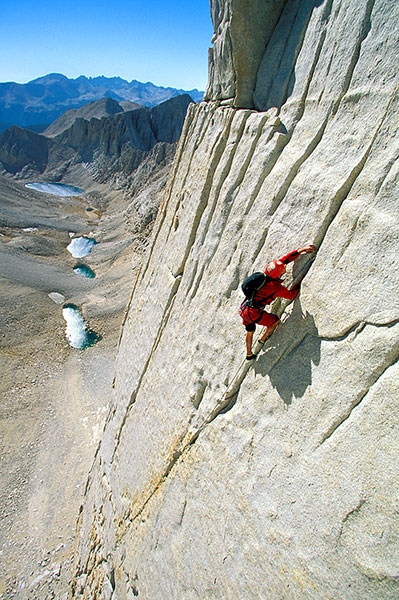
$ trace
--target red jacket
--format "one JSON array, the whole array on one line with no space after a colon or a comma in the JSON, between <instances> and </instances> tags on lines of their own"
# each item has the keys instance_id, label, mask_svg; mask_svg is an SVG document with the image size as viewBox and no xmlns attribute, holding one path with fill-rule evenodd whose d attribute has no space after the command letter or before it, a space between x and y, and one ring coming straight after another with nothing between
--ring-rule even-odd
<instances>
[{"instance_id":1,"label":"red jacket","mask_svg":"<svg viewBox=\"0 0 399 600\"><path fill-rule=\"evenodd\" d=\"M254 296L253 302L257 307L250 307L243 302L240 308L240 316L242 317L244 326L245 325L256 322L262 317L262 309L267 305L271 303L278 297L284 298L292 301L299 293L299 286L295 286L292 290L290 290L284 286L280 278L270 278L267 282ZM295 250L278 259L285 264L287 264L293 261L301 255ZM265 269L266 272L267 265Z\"/></svg>"},{"instance_id":2,"label":"red jacket","mask_svg":"<svg viewBox=\"0 0 399 600\"><path fill-rule=\"evenodd\" d=\"M282 283L281 278L272 279L271 277L268 282L257 292L254 298L254 303L262 304L265 300L263 306L269 304L278 297L280 297L291 300L295 298L299 292L299 288L297 286L292 290L288 290ZM278 260L286 265L287 264L297 259L300 255L297 250L293 250L282 257ZM267 267L266 265L265 272L266 272Z\"/></svg>"}]
</instances>

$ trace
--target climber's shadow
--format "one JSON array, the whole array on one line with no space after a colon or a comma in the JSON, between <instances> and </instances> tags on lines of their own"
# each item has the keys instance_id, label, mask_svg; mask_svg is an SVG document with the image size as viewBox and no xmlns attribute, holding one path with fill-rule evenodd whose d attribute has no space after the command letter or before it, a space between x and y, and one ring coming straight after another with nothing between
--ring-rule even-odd
<instances>
[{"instance_id":1,"label":"climber's shadow","mask_svg":"<svg viewBox=\"0 0 399 600\"><path fill-rule=\"evenodd\" d=\"M268 342L264 351L260 353L255 368L256 372L264 376L269 376L271 383L286 404L290 405L294 397L299 398L303 396L306 390L312 383L312 364L320 364L320 341L313 317L309 313L303 314L299 300L297 297L292 313L279 326Z\"/></svg>"}]
</instances>

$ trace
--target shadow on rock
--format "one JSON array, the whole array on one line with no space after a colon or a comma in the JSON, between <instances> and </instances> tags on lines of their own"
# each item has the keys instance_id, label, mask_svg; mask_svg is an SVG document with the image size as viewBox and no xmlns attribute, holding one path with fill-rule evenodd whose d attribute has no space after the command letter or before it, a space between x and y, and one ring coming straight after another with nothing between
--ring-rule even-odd
<instances>
[{"instance_id":1,"label":"shadow on rock","mask_svg":"<svg viewBox=\"0 0 399 600\"><path fill-rule=\"evenodd\" d=\"M312 363L317 365L320 361L320 341L313 317L309 313L303 314L299 300L297 298L293 312L285 322L280 325L270 340L270 346L260 356L256 366L256 371L263 376L268 375L273 386L286 404L290 405L293 399L302 397L312 382Z\"/></svg>"}]
</instances>

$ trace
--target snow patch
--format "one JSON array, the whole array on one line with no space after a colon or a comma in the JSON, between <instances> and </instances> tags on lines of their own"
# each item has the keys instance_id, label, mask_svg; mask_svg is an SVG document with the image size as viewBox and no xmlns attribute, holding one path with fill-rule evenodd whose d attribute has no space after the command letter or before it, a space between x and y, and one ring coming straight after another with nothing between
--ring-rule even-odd
<instances>
[{"instance_id":1,"label":"snow patch","mask_svg":"<svg viewBox=\"0 0 399 600\"><path fill-rule=\"evenodd\" d=\"M76 306L72 304L67 304L63 306L62 314L67 324L66 327L66 336L71 346L80 349L84 349L94 344L100 338L92 331L88 330L87 325L80 312Z\"/></svg>"},{"instance_id":2,"label":"snow patch","mask_svg":"<svg viewBox=\"0 0 399 600\"><path fill-rule=\"evenodd\" d=\"M91 252L92 248L96 243L96 239L83 236L83 237L74 238L67 247L67 249L73 257L77 258L81 258L87 255Z\"/></svg>"}]
</instances>

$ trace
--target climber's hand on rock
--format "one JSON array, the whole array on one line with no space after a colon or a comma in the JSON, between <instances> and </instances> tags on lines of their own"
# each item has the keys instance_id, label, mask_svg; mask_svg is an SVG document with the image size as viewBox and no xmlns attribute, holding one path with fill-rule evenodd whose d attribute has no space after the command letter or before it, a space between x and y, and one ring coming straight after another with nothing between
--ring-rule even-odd
<instances>
[{"instance_id":1,"label":"climber's hand on rock","mask_svg":"<svg viewBox=\"0 0 399 600\"><path fill-rule=\"evenodd\" d=\"M307 245L297 251L301 254L310 253L316 252L316 248L314 245L310 244L311 245Z\"/></svg>"}]
</instances>

